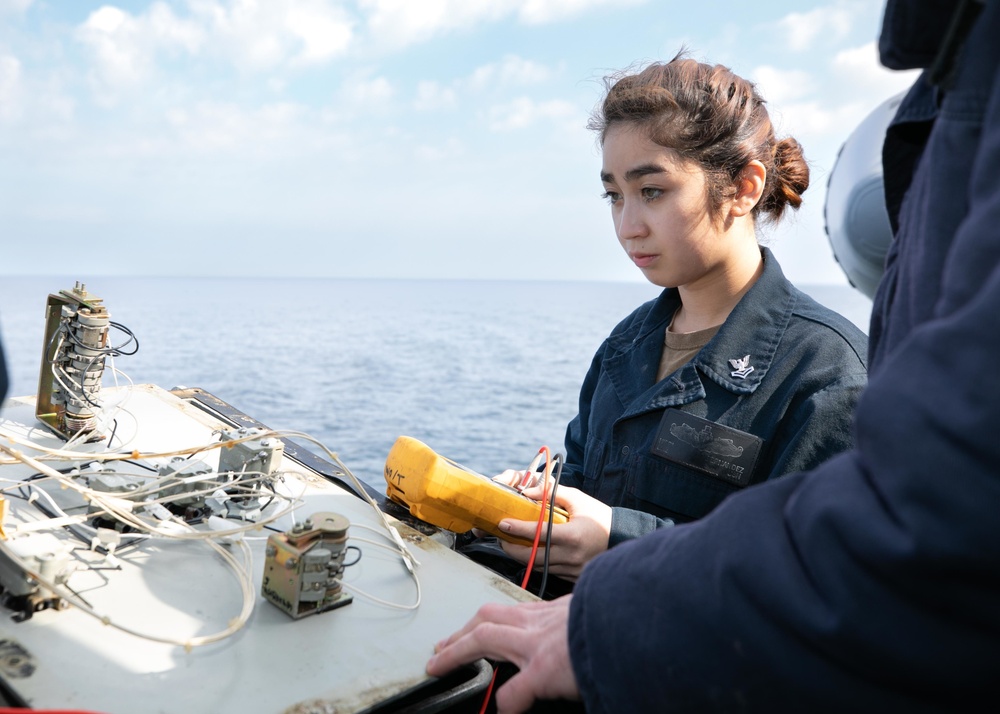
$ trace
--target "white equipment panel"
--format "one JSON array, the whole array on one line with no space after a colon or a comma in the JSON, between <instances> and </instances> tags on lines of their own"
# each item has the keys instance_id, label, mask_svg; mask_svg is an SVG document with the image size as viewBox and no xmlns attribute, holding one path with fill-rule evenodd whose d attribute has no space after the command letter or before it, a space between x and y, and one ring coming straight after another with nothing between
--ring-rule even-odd
<instances>
[{"instance_id":1,"label":"white equipment panel","mask_svg":"<svg viewBox=\"0 0 1000 714\"><path fill-rule=\"evenodd\" d=\"M416 610L402 610L358 594L344 607L294 620L260 595L268 530L250 531L243 536L252 551L253 611L245 627L217 642L188 648L146 639L108 625L75 607L41 610L20 623L0 608L0 673L12 689L35 709L77 708L108 714L145 714L183 712L305 714L364 712L430 683L423 668L437 642L463 625L484 602L512 603L537 598L451 550L448 546L390 517L418 560L422 602ZM72 549L70 556L78 569L66 583L97 612L140 633L183 640L221 631L240 613L244 600L237 578L220 556L203 542L150 539L115 556L120 568L99 566L97 553L64 531L44 531ZM377 513L366 502L284 454L280 467L287 487L301 494L301 506L270 525L284 531L316 512L334 512L350 520L348 542L361 550L360 560L344 570L343 583L392 604L414 604L418 589L398 554L359 540L391 541L361 525L385 532ZM131 386L127 402L118 414L115 441L138 453L165 452L211 442L213 433L233 425L170 392L152 385ZM32 452L2 437L5 432L57 450L64 442L37 422L34 398L9 399L0 419L0 438L7 447ZM44 518L13 490L37 470L0 454L0 484L8 498L7 532L16 534L18 524ZM95 442L74 447L80 451L102 451L107 445ZM218 464L218 449L203 454ZM44 462L57 469L68 464Z\"/></svg>"}]
</instances>

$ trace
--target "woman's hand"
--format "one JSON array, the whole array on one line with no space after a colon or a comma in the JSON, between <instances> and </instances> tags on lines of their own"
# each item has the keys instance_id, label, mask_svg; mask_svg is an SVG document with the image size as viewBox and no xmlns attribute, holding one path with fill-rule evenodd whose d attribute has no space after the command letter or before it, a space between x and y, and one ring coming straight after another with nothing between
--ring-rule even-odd
<instances>
[{"instance_id":1,"label":"woman's hand","mask_svg":"<svg viewBox=\"0 0 1000 714\"><path fill-rule=\"evenodd\" d=\"M569 512L568 523L554 523L549 549L549 572L569 580L576 580L586 564L594 557L607 550L611 527L612 509L602 502L573 487L558 487L556 494L556 504ZM537 525L536 521L505 519L499 523L499 529L503 532L524 540L533 541ZM518 561L527 564L532 548L501 540L501 546L508 555ZM541 546L545 540L546 519L533 567L538 570L544 563L544 550ZM542 498L543 492L541 485L524 490L523 494L538 501Z\"/></svg>"},{"instance_id":2,"label":"woman's hand","mask_svg":"<svg viewBox=\"0 0 1000 714\"><path fill-rule=\"evenodd\" d=\"M521 470L507 469L501 473L492 477L492 480L503 484L510 487L522 487L532 486L536 484L542 474L536 472Z\"/></svg>"}]
</instances>

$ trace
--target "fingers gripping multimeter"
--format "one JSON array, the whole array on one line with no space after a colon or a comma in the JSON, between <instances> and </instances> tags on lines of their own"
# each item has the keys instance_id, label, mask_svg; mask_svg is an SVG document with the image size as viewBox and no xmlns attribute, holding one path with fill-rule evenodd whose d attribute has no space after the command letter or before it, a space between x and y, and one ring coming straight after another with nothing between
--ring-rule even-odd
<instances>
[{"instance_id":1,"label":"fingers gripping multimeter","mask_svg":"<svg viewBox=\"0 0 1000 714\"><path fill-rule=\"evenodd\" d=\"M529 541L513 537L499 530L498 523L505 518L537 522L542 507L540 503L525 496L513 488L497 482L469 470L437 454L427 445L412 437L400 436L391 449L385 462L384 475L387 485L386 496L408 509L411 515L439 527L456 532L464 532L474 528L481 529L509 542L531 546ZM553 524L568 522L568 512L556 506L552 511ZM550 507L546 506L545 517L547 522Z\"/></svg>"}]
</instances>

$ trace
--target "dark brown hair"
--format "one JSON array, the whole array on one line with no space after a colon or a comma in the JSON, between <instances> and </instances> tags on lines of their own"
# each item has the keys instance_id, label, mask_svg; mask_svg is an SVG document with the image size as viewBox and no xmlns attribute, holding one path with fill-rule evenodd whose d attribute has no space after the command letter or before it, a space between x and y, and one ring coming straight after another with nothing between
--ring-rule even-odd
<instances>
[{"instance_id":1,"label":"dark brown hair","mask_svg":"<svg viewBox=\"0 0 1000 714\"><path fill-rule=\"evenodd\" d=\"M694 161L706 172L710 205L715 213L721 209L723 201L735 194L742 169L752 160L759 160L766 168L766 180L761 198L753 210L754 217L764 214L775 221L779 220L787 206L797 209L802 201L801 195L809 186L809 170L800 145L794 138L777 139L763 100L753 83L738 76L725 66L708 64L685 58L683 51L669 62L650 64L640 71L607 77L605 98L591 116L587 127L599 133L601 145L610 127L620 123L630 123L647 129L653 142L675 151L681 158Z\"/></svg>"}]
</instances>

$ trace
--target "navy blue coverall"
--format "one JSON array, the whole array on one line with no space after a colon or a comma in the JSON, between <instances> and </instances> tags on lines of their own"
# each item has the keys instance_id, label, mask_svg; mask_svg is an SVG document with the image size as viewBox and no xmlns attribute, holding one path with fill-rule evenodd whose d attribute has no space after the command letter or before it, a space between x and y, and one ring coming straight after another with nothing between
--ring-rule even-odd
<instances>
[{"instance_id":1,"label":"navy blue coverall","mask_svg":"<svg viewBox=\"0 0 1000 714\"><path fill-rule=\"evenodd\" d=\"M617 326L597 351L580 393L579 412L566 429L566 460L561 483L579 488L614 508L609 547L675 522L687 522L704 516L731 493L793 471L808 469L853 446L851 427L855 405L867 381L867 347L865 334L844 317L812 300L788 281L770 250L763 248L763 273L739 302L713 339L690 361L665 380L655 381L666 329L681 302L677 288L665 289L659 297L641 306ZM710 434L714 439L692 445L663 432L687 423L695 434ZM736 459L726 455L725 439L735 440ZM741 371L731 361L744 358L747 364ZM656 449L666 437L672 448Z\"/></svg>"}]
</instances>

